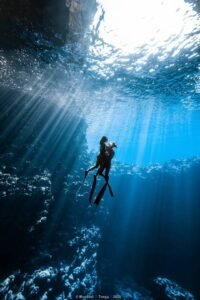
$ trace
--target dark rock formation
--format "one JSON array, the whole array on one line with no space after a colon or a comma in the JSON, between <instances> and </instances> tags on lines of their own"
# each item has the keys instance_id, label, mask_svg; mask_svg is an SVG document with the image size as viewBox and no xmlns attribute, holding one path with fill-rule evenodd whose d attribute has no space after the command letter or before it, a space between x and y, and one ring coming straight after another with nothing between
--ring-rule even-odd
<instances>
[{"instance_id":1,"label":"dark rock formation","mask_svg":"<svg viewBox=\"0 0 200 300\"><path fill-rule=\"evenodd\" d=\"M161 277L158 277L154 279L154 281L157 286L157 292L158 292L157 296L159 299L174 300L195 300L194 296L191 293L184 289L176 283L173 281L169 279Z\"/></svg>"},{"instance_id":2,"label":"dark rock formation","mask_svg":"<svg viewBox=\"0 0 200 300\"><path fill-rule=\"evenodd\" d=\"M198 0L184 0L187 2L191 3L193 6L195 11L196 10L198 13L200 10L200 1Z\"/></svg>"},{"instance_id":3,"label":"dark rock formation","mask_svg":"<svg viewBox=\"0 0 200 300\"><path fill-rule=\"evenodd\" d=\"M146 289L145 288L138 285L135 281L130 278L125 279L127 280L122 280L117 282L115 285L115 294L121 296L121 299L126 300L130 299L137 300L152 300L154 299L151 292Z\"/></svg>"},{"instance_id":4,"label":"dark rock formation","mask_svg":"<svg viewBox=\"0 0 200 300\"><path fill-rule=\"evenodd\" d=\"M20 45L22 41L25 43L27 39L23 39L24 35L24 32L28 31L26 35L27 37L31 31L41 33L44 38L51 40L57 45L65 43L67 40L72 39L78 40L88 29L88 27L96 10L96 0L90 0L85 1L77 0L58 1L54 0L39 0L35 1L31 0L24 0L8 1L2 0L0 4L0 23L1 41L10 45L12 44L16 46Z\"/></svg>"},{"instance_id":5,"label":"dark rock formation","mask_svg":"<svg viewBox=\"0 0 200 300\"><path fill-rule=\"evenodd\" d=\"M14 268L28 262L30 256L37 253L36 249L39 245L43 234L47 231L46 225L51 226L52 217L52 209L58 209L60 202L65 197L65 181L66 177L79 155L79 146L82 145L81 150L85 153L84 139L85 126L84 122L78 117L78 120L70 111L65 111L57 105L40 98L31 98L24 94L12 91L1 96L0 103L0 126L1 130L0 139L1 144L0 153L0 242L1 246L0 253L0 262L1 270L5 269ZM67 214L67 208L64 212L63 218L57 220L53 219L56 224L56 231ZM73 152L67 150L70 143L76 145ZM70 216L66 219L66 223L70 223L71 219ZM59 241L56 234L54 246ZM66 229L61 237L65 237ZM64 148L59 145L65 143ZM72 207L74 202L70 202ZM70 225L73 226L74 220ZM66 203L68 207L70 203Z\"/></svg>"},{"instance_id":6,"label":"dark rock formation","mask_svg":"<svg viewBox=\"0 0 200 300\"><path fill-rule=\"evenodd\" d=\"M75 299L75 295L94 295L97 282L96 262L97 258L96 252L100 236L98 227L94 227L88 228L82 228L78 231L74 233L75 237L69 242L69 246L73 248L74 254L70 262L66 263L64 261L55 266L44 266L34 270L34 264L32 267L32 273L30 270L28 273L19 271L13 273L0 283L0 295L1 299L45 299L55 299L59 300L64 299Z\"/></svg>"},{"instance_id":7,"label":"dark rock formation","mask_svg":"<svg viewBox=\"0 0 200 300\"><path fill-rule=\"evenodd\" d=\"M28 177L24 176L19 176L12 174L6 172L6 167L4 166L0 168L0 245L1 243L0 252L0 263L1 269L8 269L9 266L13 268L20 262L23 261L26 256L34 251L41 232L43 231L48 218L50 206L54 199L51 190L51 182L50 175L47 171L42 174Z\"/></svg>"}]
</instances>

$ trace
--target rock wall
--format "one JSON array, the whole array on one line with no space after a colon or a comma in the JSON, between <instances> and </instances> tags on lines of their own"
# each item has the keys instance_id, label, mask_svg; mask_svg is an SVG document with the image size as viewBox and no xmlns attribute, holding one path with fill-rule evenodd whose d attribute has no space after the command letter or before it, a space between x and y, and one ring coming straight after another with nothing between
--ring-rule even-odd
<instances>
[{"instance_id":1,"label":"rock wall","mask_svg":"<svg viewBox=\"0 0 200 300\"><path fill-rule=\"evenodd\" d=\"M195 11L196 10L198 13L200 10L200 1L198 0L185 0L185 2L191 3L193 6Z\"/></svg>"},{"instance_id":2,"label":"rock wall","mask_svg":"<svg viewBox=\"0 0 200 300\"><path fill-rule=\"evenodd\" d=\"M96 0L89 0L85 1L81 0L62 0L58 1L54 0L35 0L37 1L29 0L18 0L14 1L10 0L2 0L0 4L0 31L3 36L7 38L16 40L20 35L20 34L25 28L29 30L40 32L48 39L52 39L57 43L63 43L71 39L76 39L83 35L87 29L92 18L96 10Z\"/></svg>"}]
</instances>

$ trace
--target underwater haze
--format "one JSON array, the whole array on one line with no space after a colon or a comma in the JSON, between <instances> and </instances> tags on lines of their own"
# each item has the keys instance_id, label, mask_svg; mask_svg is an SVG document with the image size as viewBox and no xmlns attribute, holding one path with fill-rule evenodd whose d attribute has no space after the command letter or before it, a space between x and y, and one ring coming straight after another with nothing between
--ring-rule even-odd
<instances>
[{"instance_id":1,"label":"underwater haze","mask_svg":"<svg viewBox=\"0 0 200 300\"><path fill-rule=\"evenodd\" d=\"M97 10L89 29L79 42L69 42L57 48L37 33L23 32L24 47L0 47L0 244L0 295L2 299L75 299L80 296L99 300L99 294L106 299L154 299L191 300L200 298L200 242L199 238L200 226L200 20L197 8L189 2L181 0L166 1L158 0L147 1L115 0L99 0ZM109 178L114 194L113 199L107 190L98 206L89 203L89 195L94 176L89 174L83 184L84 171L95 163L99 148L99 140L105 135L117 144ZM104 183L102 177L98 182L94 197Z\"/></svg>"}]
</instances>

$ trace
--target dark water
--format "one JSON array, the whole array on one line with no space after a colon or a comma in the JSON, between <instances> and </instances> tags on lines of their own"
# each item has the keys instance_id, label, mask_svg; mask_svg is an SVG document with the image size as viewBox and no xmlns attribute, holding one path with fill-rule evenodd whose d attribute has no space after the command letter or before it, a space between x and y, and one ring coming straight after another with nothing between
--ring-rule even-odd
<instances>
[{"instance_id":1,"label":"dark water","mask_svg":"<svg viewBox=\"0 0 200 300\"><path fill-rule=\"evenodd\" d=\"M169 3L157 1L145 6L127 1L123 9L116 2L102 3L88 33L80 43L68 44L60 48L56 48L36 34L26 37L27 44L22 48L0 49L1 80L0 95L0 143L0 195L1 199L0 220L1 246L0 254L1 277L0 293L3 299L75 299L75 295L121 295L122 299L198 299L200 292L199 286L200 264L199 256L200 248L199 236L200 226L200 154L199 43L199 17L192 5L177 0ZM118 145L109 179L116 197L112 198L107 190L99 206L89 205L88 198L93 176L89 175L82 187L83 173L95 160L100 137L105 134ZM97 191L104 181L98 180Z\"/></svg>"}]
</instances>

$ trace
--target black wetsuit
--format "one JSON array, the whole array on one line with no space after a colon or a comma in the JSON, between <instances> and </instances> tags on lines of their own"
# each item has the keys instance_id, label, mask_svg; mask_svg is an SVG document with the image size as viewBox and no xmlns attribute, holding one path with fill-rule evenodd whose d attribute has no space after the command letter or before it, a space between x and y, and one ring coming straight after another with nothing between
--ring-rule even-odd
<instances>
[{"instance_id":1,"label":"black wetsuit","mask_svg":"<svg viewBox=\"0 0 200 300\"><path fill-rule=\"evenodd\" d=\"M103 146L101 143L102 148L100 149L100 153L97 158L96 166L100 166L97 172L95 176L94 174L94 179L90 193L89 200L90 204L92 200L92 199L96 184L97 178L98 175L103 176L105 180L106 181L104 185L97 196L95 202L93 202L97 205L98 205L103 196L107 186L108 186L110 193L113 198L114 195L112 189L109 183L109 174L111 166L111 161L114 156L115 152L114 154L113 146L106 146L104 142ZM103 173L105 169L105 174L103 174ZM94 167L89 170L96 168Z\"/></svg>"},{"instance_id":2,"label":"black wetsuit","mask_svg":"<svg viewBox=\"0 0 200 300\"><path fill-rule=\"evenodd\" d=\"M87 173L93 170L102 166L104 162L106 147L107 147L105 143L105 141L100 141L100 153L97 157L96 163L95 165L91 167L86 171Z\"/></svg>"},{"instance_id":3,"label":"black wetsuit","mask_svg":"<svg viewBox=\"0 0 200 300\"><path fill-rule=\"evenodd\" d=\"M109 175L109 174L111 166L111 161L115 154L115 153L112 147L106 146L105 149L103 157L103 163L100 164L100 167L97 173L98 176L98 174L100 175L104 175L102 174L105 169L105 176L108 181Z\"/></svg>"},{"instance_id":4,"label":"black wetsuit","mask_svg":"<svg viewBox=\"0 0 200 300\"><path fill-rule=\"evenodd\" d=\"M100 153L97 157L96 165L97 167L102 164L103 164L104 158L105 160L105 155L106 147L107 147L105 143L106 142L100 142Z\"/></svg>"}]
</instances>

